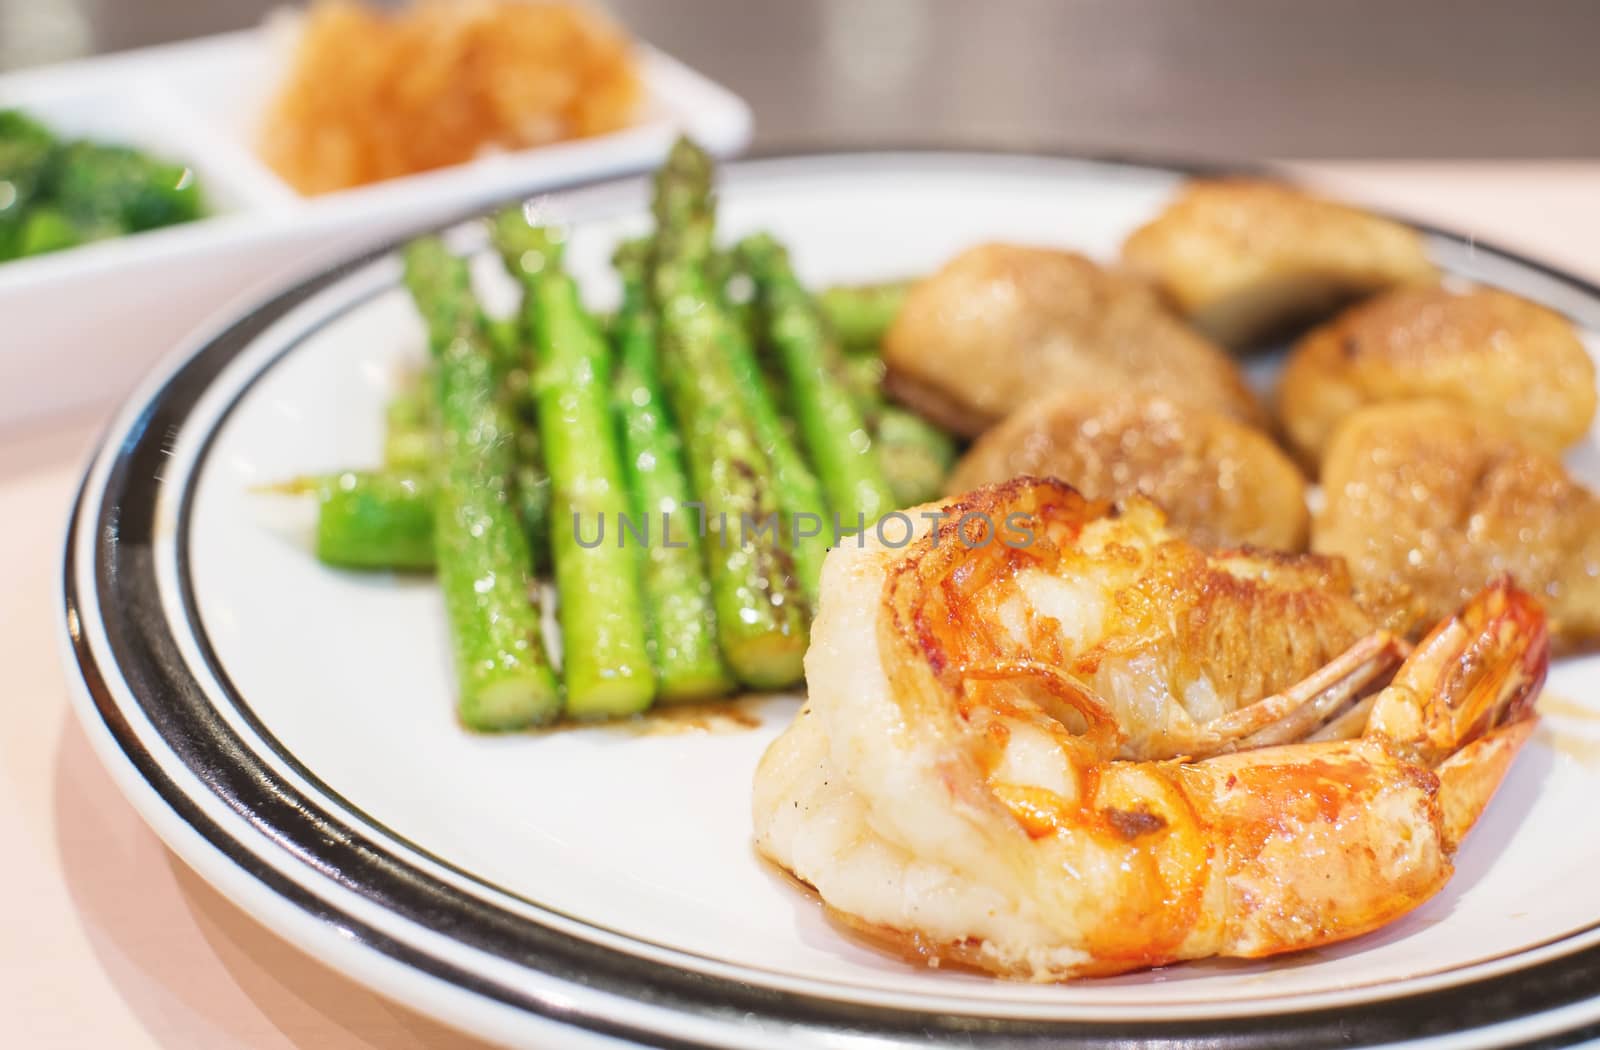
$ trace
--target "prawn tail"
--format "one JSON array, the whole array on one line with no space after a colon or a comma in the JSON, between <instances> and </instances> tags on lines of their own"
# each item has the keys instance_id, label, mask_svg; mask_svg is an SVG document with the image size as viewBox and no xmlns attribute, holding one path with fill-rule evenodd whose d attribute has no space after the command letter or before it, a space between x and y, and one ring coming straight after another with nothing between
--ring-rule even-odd
<instances>
[{"instance_id":1,"label":"prawn tail","mask_svg":"<svg viewBox=\"0 0 1600 1050\"><path fill-rule=\"evenodd\" d=\"M1442 844L1447 854L1453 854L1487 807L1519 750L1532 734L1538 722L1537 717L1527 717L1494 730L1467 745L1444 761L1436 770L1439 780Z\"/></svg>"},{"instance_id":2,"label":"prawn tail","mask_svg":"<svg viewBox=\"0 0 1600 1050\"><path fill-rule=\"evenodd\" d=\"M1494 785L1532 725L1533 709L1550 663L1550 636L1544 612L1535 598L1503 576L1481 590L1455 614L1430 630L1375 702L1367 734L1383 736L1413 760L1443 773L1450 767L1466 783L1471 768L1496 769Z\"/></svg>"},{"instance_id":3,"label":"prawn tail","mask_svg":"<svg viewBox=\"0 0 1600 1050\"><path fill-rule=\"evenodd\" d=\"M1362 638L1329 663L1286 690L1216 720L1206 728L1193 751L1199 756L1307 741L1336 740L1359 736L1367 723L1375 691L1387 684L1410 651L1404 642L1383 630Z\"/></svg>"}]
</instances>

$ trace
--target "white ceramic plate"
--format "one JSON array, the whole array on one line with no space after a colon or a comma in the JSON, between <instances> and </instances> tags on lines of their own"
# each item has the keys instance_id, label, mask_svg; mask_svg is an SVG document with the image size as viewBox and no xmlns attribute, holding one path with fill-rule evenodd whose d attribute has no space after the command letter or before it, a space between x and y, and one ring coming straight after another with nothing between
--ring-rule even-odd
<instances>
[{"instance_id":1,"label":"white ceramic plate","mask_svg":"<svg viewBox=\"0 0 1600 1050\"><path fill-rule=\"evenodd\" d=\"M132 145L193 165L213 213L199 221L0 265L0 314L7 322L0 348L0 424L122 396L170 346L228 300L328 249L354 251L423 223L443 221L503 197L642 171L658 162L678 133L690 134L716 156L733 154L750 140L750 111L738 97L655 49L639 46L644 95L637 124L608 134L538 148L484 156L464 164L307 199L256 157L253 144L263 106L286 70L292 36L255 29L0 76L0 107L20 107L61 134Z\"/></svg>"},{"instance_id":2,"label":"white ceramic plate","mask_svg":"<svg viewBox=\"0 0 1600 1050\"><path fill-rule=\"evenodd\" d=\"M1474 1040L1530 1039L1600 1019L1600 837L1589 833L1600 781L1600 659L1566 660L1550 676L1545 724L1459 856L1459 871L1443 893L1407 918L1359 941L1271 961L1197 963L1119 978L1043 987L916 968L868 950L834 929L812 901L758 861L750 846L749 783L758 755L797 709L793 697L751 703L760 727L740 732L653 736L611 727L484 738L457 729L441 604L430 582L339 574L312 560L296 510L250 490L264 481L378 461L382 407L400 370L423 354L423 331L398 283L397 260L388 254L351 264L286 292L197 344L145 388L115 425L85 482L67 545L65 612L70 660L85 682L80 711L102 755L146 817L179 853L250 911L333 964L414 1005L489 1036L524 1043L549 1039L552 1019L591 1036L726 1046L1048 1045L1162 1038L1182 1045L1315 1045L1471 1034ZM790 243L803 277L819 283L924 272L961 248L988 237L1069 246L1104 258L1167 198L1182 176L1176 171L1048 157L940 153L780 157L728 166L721 215L725 236L768 227ZM552 197L550 212L575 224L569 259L597 306L616 294L604 261L617 237L646 229L646 184L634 179ZM1545 301L1600 332L1596 289L1493 250L1435 233L1431 250L1444 268ZM477 274L492 307L514 301L510 284L486 254ZM1600 482L1600 461L1591 442L1574 456L1573 469ZM454 231L458 248L482 250L478 230Z\"/></svg>"}]
</instances>

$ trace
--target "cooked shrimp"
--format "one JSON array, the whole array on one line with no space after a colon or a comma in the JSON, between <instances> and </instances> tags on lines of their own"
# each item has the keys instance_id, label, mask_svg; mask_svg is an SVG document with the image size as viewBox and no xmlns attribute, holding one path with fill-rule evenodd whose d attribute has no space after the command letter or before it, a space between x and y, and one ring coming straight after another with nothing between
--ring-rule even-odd
<instances>
[{"instance_id":1,"label":"cooked shrimp","mask_svg":"<svg viewBox=\"0 0 1600 1050\"><path fill-rule=\"evenodd\" d=\"M1422 238L1415 230L1350 206L1325 200L1281 184L1256 179L1198 180L1188 184L1157 218L1133 233L1123 245L1123 262L1159 285L1202 332L1227 346L1245 347L1285 333L1294 325L1318 317L1357 297L1397 285L1436 282L1438 273L1428 259Z\"/></svg>"},{"instance_id":2,"label":"cooked shrimp","mask_svg":"<svg viewBox=\"0 0 1600 1050\"><path fill-rule=\"evenodd\" d=\"M1306 484L1297 467L1266 435L1231 418L1160 395L1074 390L1029 403L980 437L957 464L945 487L952 494L1023 475L1049 476L1065 481L1090 498L1117 498L1140 494L1160 504L1174 527L1206 547L1247 545L1280 550L1304 549L1309 531Z\"/></svg>"},{"instance_id":3,"label":"cooked shrimp","mask_svg":"<svg viewBox=\"0 0 1600 1050\"><path fill-rule=\"evenodd\" d=\"M807 661L809 699L793 726L771 746L756 773L754 812L758 849L816 890L830 910L877 940L924 956L1036 981L1113 973L1213 955L1256 957L1338 941L1379 927L1433 896L1451 875L1451 858L1529 734L1549 655L1539 606L1506 582L1489 587L1412 651L1380 631L1330 658L1362 625L1338 570L1312 557L1205 554L1166 533L1157 510L1137 497L1121 505L1086 500L1061 482L1022 479L976 492L945 509L950 518L898 550L870 539L831 552ZM1282 663L1327 665L1277 696L1255 691Z\"/></svg>"},{"instance_id":4,"label":"cooked shrimp","mask_svg":"<svg viewBox=\"0 0 1600 1050\"><path fill-rule=\"evenodd\" d=\"M1458 293L1437 287L1398 290L1375 297L1308 334L1295 347L1281 376L1278 407L1287 436L1306 464L1317 464L1341 419L1362 406L1380 402L1423 399L1445 400L1485 419L1509 425L1528 443L1556 456L1587 433L1596 413L1596 368L1571 324L1554 311L1506 292L1482 286Z\"/></svg>"},{"instance_id":5,"label":"cooked shrimp","mask_svg":"<svg viewBox=\"0 0 1600 1050\"><path fill-rule=\"evenodd\" d=\"M1105 270L1087 258L1072 252L992 243L967 250L912 288L884 342L888 386L897 396L947 428L974 437L1027 401L1065 389L1129 389L1162 394L1258 425L1267 424L1265 412L1228 356L1175 318L1145 285Z\"/></svg>"},{"instance_id":6,"label":"cooked shrimp","mask_svg":"<svg viewBox=\"0 0 1600 1050\"><path fill-rule=\"evenodd\" d=\"M1370 607L1385 610L1388 623L1424 629L1498 575L1509 573L1544 602L1557 650L1568 651L1600 645L1600 498L1573 479L1556 460L1482 417L1445 404L1409 402L1372 406L1349 417L1337 432L1323 465L1325 505L1314 526L1313 548L1346 560Z\"/></svg>"}]
</instances>

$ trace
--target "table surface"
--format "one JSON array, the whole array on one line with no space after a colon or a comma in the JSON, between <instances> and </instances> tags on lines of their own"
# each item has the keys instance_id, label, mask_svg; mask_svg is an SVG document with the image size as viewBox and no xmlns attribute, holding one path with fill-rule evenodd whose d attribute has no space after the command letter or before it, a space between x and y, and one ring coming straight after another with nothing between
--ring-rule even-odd
<instances>
[{"instance_id":1,"label":"table surface","mask_svg":"<svg viewBox=\"0 0 1600 1050\"><path fill-rule=\"evenodd\" d=\"M1292 96L1262 108L1256 74L1223 75L1231 55L1253 53L1281 80L1294 68L1289 57L1246 32L1236 49L1209 19L1148 17L1148 5L1036 4L985 7L1004 15L977 24L980 48L959 48L950 5L905 39L907 0L774 6L715 0L691 5L718 16L712 23L677 17L685 4L611 3L649 37L732 83L755 103L761 144L823 139L1037 142L1193 153L1368 154L1475 152L1454 130L1419 141L1402 130L1475 108L1496 134L1477 153L1576 155L1600 143L1600 80L1589 73L1592 5L1549 5L1550 19L1518 22L1518 32L1494 42L1505 62L1459 67L1442 41L1403 56L1435 77L1372 84L1344 64L1364 16L1319 27L1314 9L1296 8L1294 37L1319 40ZM0 841L9 845L0 872L0 1043L33 1047L385 1048L475 1047L479 1044L351 983L277 938L212 891L159 843L115 790L69 710L54 618L62 525L80 468L104 419L90 414L0 436L0 582L0 654L6 703L0 705ZM1600 163L1361 163L1302 165L1301 174L1348 196L1446 225L1600 279ZM0 66L250 24L268 0L220 0L215 3L0 0ZM1143 53L1096 54L1075 24L1108 33L1111 8L1145 12L1118 26L1141 34ZM1339 126L1400 88L1417 90L1381 128L1339 138ZM1527 85L1527 49L1543 44L1540 84L1567 79L1564 109ZM1488 48L1485 11L1451 3L1458 29ZM1157 103L1197 84L1188 110L1165 112ZM1359 104L1340 108L1317 92L1335 82ZM975 54L1019 56L999 78ZM1411 11L1396 31L1420 42L1423 21ZM1231 0L1218 6L1266 14L1263 5ZM1397 63L1393 42L1377 49Z\"/></svg>"}]
</instances>

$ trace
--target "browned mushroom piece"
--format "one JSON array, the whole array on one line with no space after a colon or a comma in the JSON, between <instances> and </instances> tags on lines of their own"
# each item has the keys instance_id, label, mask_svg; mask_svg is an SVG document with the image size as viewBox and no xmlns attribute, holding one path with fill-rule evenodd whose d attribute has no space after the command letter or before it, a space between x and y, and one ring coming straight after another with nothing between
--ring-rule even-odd
<instances>
[{"instance_id":1,"label":"browned mushroom piece","mask_svg":"<svg viewBox=\"0 0 1600 1050\"><path fill-rule=\"evenodd\" d=\"M1364 405L1392 400L1433 399L1457 405L1473 415L1511 427L1524 442L1555 456L1587 434L1597 409L1595 366L1571 324L1556 312L1504 291L1480 286L1459 292L1433 287L1394 290L1360 304L1303 338L1292 353L1279 383L1278 406L1285 433L1305 464L1315 467L1342 418Z\"/></svg>"},{"instance_id":2,"label":"browned mushroom piece","mask_svg":"<svg viewBox=\"0 0 1600 1050\"><path fill-rule=\"evenodd\" d=\"M1225 345L1242 349L1291 332L1295 325L1317 319L1356 298L1398 285L1435 282L1439 274L1428 258L1422 236L1411 228L1348 205L1326 200L1281 184L1260 179L1195 180L1185 186L1159 216L1133 233L1122 246L1125 265L1158 285L1201 332Z\"/></svg>"},{"instance_id":3,"label":"browned mushroom piece","mask_svg":"<svg viewBox=\"0 0 1600 1050\"><path fill-rule=\"evenodd\" d=\"M1327 451L1323 477L1326 505L1314 524L1312 547L1315 552L1345 557L1367 605L1395 625L1420 629L1454 608L1490 580L1507 573L1546 604L1555 645L1566 652L1600 645L1600 499L1572 478L1558 460L1518 440L1500 426L1442 403L1399 402L1368 407L1344 420Z\"/></svg>"},{"instance_id":4,"label":"browned mushroom piece","mask_svg":"<svg viewBox=\"0 0 1600 1050\"><path fill-rule=\"evenodd\" d=\"M1305 481L1291 460L1264 434L1229 417L1158 395L1065 391L1026 406L980 437L958 464L946 485L951 495L1021 475L1050 476L1066 482L1090 498L1119 499L1138 493L1165 508L1170 522L1202 546L1223 547L1243 545L1293 551L1305 548L1309 526Z\"/></svg>"},{"instance_id":5,"label":"browned mushroom piece","mask_svg":"<svg viewBox=\"0 0 1600 1050\"><path fill-rule=\"evenodd\" d=\"M1267 421L1264 411L1229 356L1170 314L1157 295L1138 281L1105 270L1087 258L1068 251L988 243L965 251L913 288L884 342L889 387L895 395L950 430L974 437L1029 400L1063 390L1123 388L1171 396L1257 425Z\"/></svg>"}]
</instances>

